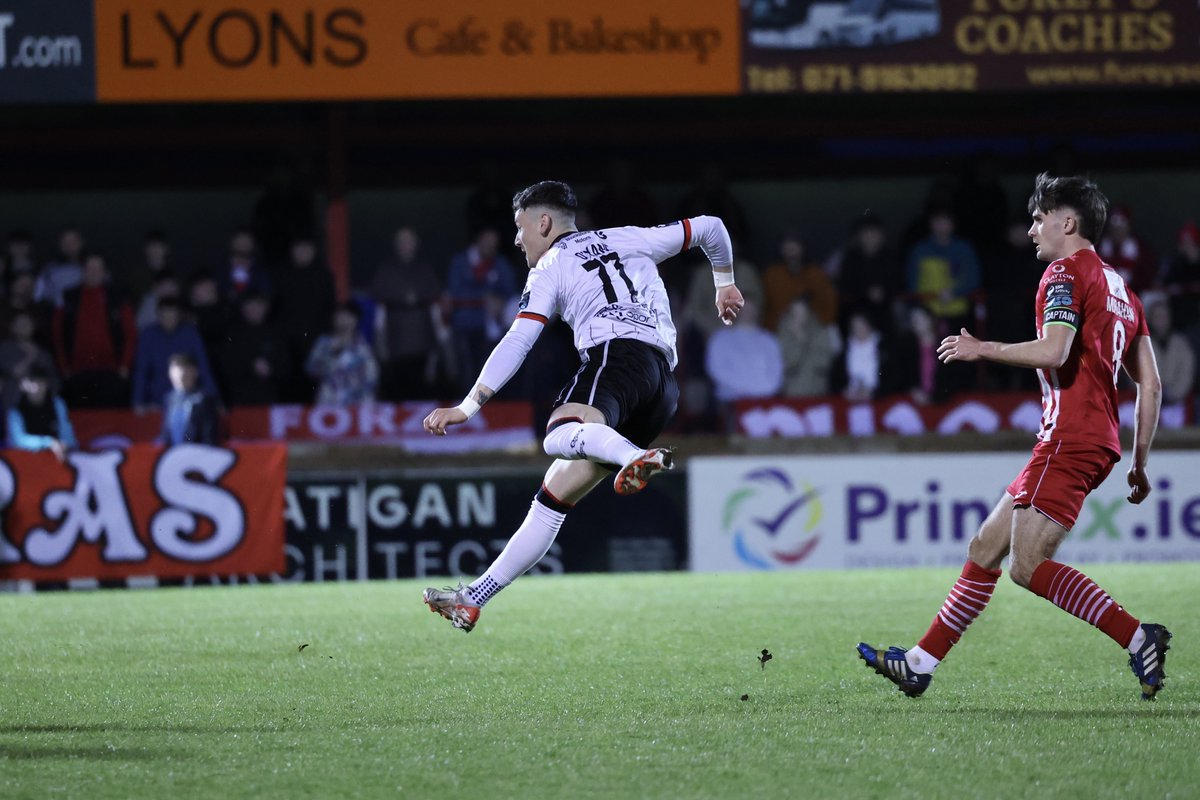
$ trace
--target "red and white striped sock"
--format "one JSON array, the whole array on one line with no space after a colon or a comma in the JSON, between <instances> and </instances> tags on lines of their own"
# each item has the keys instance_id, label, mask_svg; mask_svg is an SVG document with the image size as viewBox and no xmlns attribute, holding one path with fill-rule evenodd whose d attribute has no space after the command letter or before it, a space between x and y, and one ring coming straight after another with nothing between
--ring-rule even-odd
<instances>
[{"instance_id":1,"label":"red and white striped sock","mask_svg":"<svg viewBox=\"0 0 1200 800\"><path fill-rule=\"evenodd\" d=\"M1029 587L1032 592L1048 600L1058 607L1098 628L1123 647L1128 647L1140 623L1112 599L1110 595L1084 574L1070 566L1047 559L1035 569Z\"/></svg>"},{"instance_id":2,"label":"red and white striped sock","mask_svg":"<svg viewBox=\"0 0 1200 800\"><path fill-rule=\"evenodd\" d=\"M918 644L919 648L935 660L934 666L944 658L976 617L984 610L992 595L1002 571L987 569L968 559L942 607Z\"/></svg>"}]
</instances>

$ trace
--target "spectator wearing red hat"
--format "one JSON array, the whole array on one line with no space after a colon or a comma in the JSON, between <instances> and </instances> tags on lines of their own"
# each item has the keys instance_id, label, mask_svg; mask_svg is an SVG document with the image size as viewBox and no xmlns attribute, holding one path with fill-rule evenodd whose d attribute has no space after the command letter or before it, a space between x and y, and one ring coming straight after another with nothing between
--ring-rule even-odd
<instances>
[{"instance_id":1,"label":"spectator wearing red hat","mask_svg":"<svg viewBox=\"0 0 1200 800\"><path fill-rule=\"evenodd\" d=\"M1167 265L1164 281L1164 288L1170 299L1171 311L1174 318L1180 322L1200 318L1200 229L1194 221L1188 221L1178 231L1176 243L1177 249Z\"/></svg>"},{"instance_id":2,"label":"spectator wearing red hat","mask_svg":"<svg viewBox=\"0 0 1200 800\"><path fill-rule=\"evenodd\" d=\"M1140 294L1156 286L1158 262L1149 247L1133 232L1131 211L1127 206L1113 206L1109 216L1104 235L1096 249L1104 262L1113 267L1125 280L1131 289Z\"/></svg>"}]
</instances>

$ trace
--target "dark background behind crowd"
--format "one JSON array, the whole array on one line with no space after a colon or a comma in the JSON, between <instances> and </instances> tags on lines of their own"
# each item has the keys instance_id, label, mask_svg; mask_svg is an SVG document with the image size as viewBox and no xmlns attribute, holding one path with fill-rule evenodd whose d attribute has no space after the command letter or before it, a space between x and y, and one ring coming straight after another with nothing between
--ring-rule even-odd
<instances>
[{"instance_id":1,"label":"dark background behind crowd","mask_svg":"<svg viewBox=\"0 0 1200 800\"><path fill-rule=\"evenodd\" d=\"M21 378L36 366L71 408L124 407L142 411L170 406L173 357L194 364L195 388L222 410L234 405L459 399L512 318L527 268L512 243L511 193L530 182L552 176L575 184L583 203L580 226L651 225L701 213L720 215L731 230L747 311L732 329L715 324L710 275L698 251L662 265L680 333L681 430L724 430L729 404L744 397L841 395L854 401L901 394L925 404L972 391L1037 390L1033 373L990 366L936 364L936 342L959 327L1009 342L1033 335L1032 297L1042 270L1027 237L1026 197L1036 171L1093 173L1114 202L1099 251L1143 297L1164 376L1166 403L1190 403L1200 341L1200 140L1176 98L1123 98L1141 121L1098 137L1075 132L1102 113L1082 101L1065 117L1037 109L1020 125L1006 118L1001 100L979 98L925 111L956 123L934 140L892 99L881 100L875 118L829 100L821 124L787 101L774 113L758 98L745 101L742 127L698 101L657 103L683 112L646 125L647 102L531 103L524 118L512 106L434 104L418 122L412 105L126 109L23 110L19 124L46 132L35 142L24 132L22 154L0 156L11 183L0 195L3 399L10 409L21 400ZM551 325L502 399L529 399L544 418L553 392L578 365L568 330ZM348 219L349 250L340 255L330 245L336 210ZM11 119L0 126L0 140L17 135Z\"/></svg>"}]
</instances>

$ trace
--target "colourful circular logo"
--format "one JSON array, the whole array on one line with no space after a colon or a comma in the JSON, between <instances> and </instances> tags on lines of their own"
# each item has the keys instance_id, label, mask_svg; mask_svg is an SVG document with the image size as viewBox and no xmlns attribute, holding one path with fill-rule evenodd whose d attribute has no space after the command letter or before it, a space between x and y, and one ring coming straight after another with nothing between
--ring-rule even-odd
<instances>
[{"instance_id":1,"label":"colourful circular logo","mask_svg":"<svg viewBox=\"0 0 1200 800\"><path fill-rule=\"evenodd\" d=\"M809 556L820 541L819 525L823 512L819 491L806 482L797 486L787 474L777 469L762 469L746 473L741 480L742 486L727 496L722 516L722 530L731 536L734 551L742 562L751 567L764 570L795 566Z\"/></svg>"}]
</instances>

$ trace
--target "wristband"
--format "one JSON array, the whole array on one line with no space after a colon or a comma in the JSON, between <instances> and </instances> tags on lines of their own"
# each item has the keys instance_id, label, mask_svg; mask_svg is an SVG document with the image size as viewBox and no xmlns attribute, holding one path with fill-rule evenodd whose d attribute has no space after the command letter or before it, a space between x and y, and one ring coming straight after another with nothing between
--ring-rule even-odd
<instances>
[{"instance_id":1,"label":"wristband","mask_svg":"<svg viewBox=\"0 0 1200 800\"><path fill-rule=\"evenodd\" d=\"M732 267L728 270L718 270L714 268L713 273L714 284L717 289L734 285L735 281Z\"/></svg>"},{"instance_id":2,"label":"wristband","mask_svg":"<svg viewBox=\"0 0 1200 800\"><path fill-rule=\"evenodd\" d=\"M468 397L463 400L457 407L457 408L465 414L468 420L480 411L481 407L479 403Z\"/></svg>"}]
</instances>

